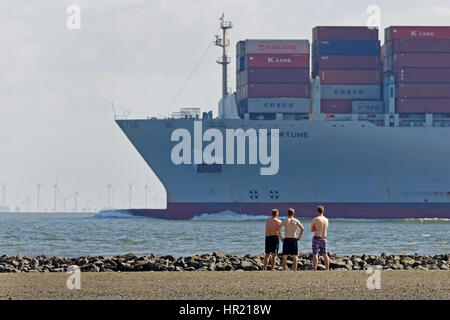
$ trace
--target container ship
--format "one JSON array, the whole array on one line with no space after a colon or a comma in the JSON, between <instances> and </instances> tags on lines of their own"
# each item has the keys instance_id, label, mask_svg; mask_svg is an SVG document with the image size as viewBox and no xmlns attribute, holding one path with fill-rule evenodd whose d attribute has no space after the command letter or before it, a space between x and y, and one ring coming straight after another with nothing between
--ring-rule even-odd
<instances>
[{"instance_id":1,"label":"container ship","mask_svg":"<svg viewBox=\"0 0 450 320\"><path fill-rule=\"evenodd\" d=\"M237 214L264 215L277 207L282 213L292 206L299 217L313 217L319 204L325 206L327 216L332 218L381 219L424 218L450 218L450 27L394 26L385 29L385 43L380 45L378 28L351 26L317 26L312 29L312 43L305 39L250 39L238 41L236 47L236 91L227 89L227 67L231 60L227 53L229 42L226 31L233 26L221 17L222 34L215 41L223 52L218 62L222 67L222 96L218 105L218 118L194 108L184 108L167 118L115 120L118 125L163 184L167 193L166 209L136 209L122 210L132 214L165 219L190 219L196 216L231 211Z\"/></svg>"}]
</instances>

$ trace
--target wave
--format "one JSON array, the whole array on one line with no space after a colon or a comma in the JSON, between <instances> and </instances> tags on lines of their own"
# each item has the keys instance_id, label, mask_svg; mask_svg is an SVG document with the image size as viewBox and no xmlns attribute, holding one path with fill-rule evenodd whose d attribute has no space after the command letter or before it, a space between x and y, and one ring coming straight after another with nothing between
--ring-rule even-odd
<instances>
[{"instance_id":1,"label":"wave","mask_svg":"<svg viewBox=\"0 0 450 320\"><path fill-rule=\"evenodd\" d=\"M206 213L194 217L189 220L194 221L258 221L265 220L269 217L268 216L262 215L255 215L239 214L235 212L227 210L222 212L210 214Z\"/></svg>"},{"instance_id":2,"label":"wave","mask_svg":"<svg viewBox=\"0 0 450 320\"><path fill-rule=\"evenodd\" d=\"M408 222L422 222L420 223L427 222L450 222L450 218L408 218L390 219L382 218L384 219L380 219L372 218L374 219L364 218L329 218L329 220L339 221L358 222L397 222L401 223Z\"/></svg>"},{"instance_id":3,"label":"wave","mask_svg":"<svg viewBox=\"0 0 450 320\"><path fill-rule=\"evenodd\" d=\"M415 222L422 222L420 223L427 222L450 222L450 219L448 218L407 218L403 219L398 219L397 221Z\"/></svg>"},{"instance_id":4,"label":"wave","mask_svg":"<svg viewBox=\"0 0 450 320\"><path fill-rule=\"evenodd\" d=\"M329 218L329 220L333 221L352 222L380 222L387 221L391 221L394 219L381 219L357 218Z\"/></svg>"},{"instance_id":5,"label":"wave","mask_svg":"<svg viewBox=\"0 0 450 320\"><path fill-rule=\"evenodd\" d=\"M92 219L156 219L154 218L148 217L135 215L131 213L126 210L103 210L89 218Z\"/></svg>"}]
</instances>

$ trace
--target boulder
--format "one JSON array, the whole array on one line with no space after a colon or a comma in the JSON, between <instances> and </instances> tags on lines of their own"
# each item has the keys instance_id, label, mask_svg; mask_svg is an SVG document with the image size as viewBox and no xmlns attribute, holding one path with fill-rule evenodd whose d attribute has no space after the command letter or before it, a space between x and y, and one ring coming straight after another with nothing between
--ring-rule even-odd
<instances>
[{"instance_id":1,"label":"boulder","mask_svg":"<svg viewBox=\"0 0 450 320\"><path fill-rule=\"evenodd\" d=\"M343 268L347 269L347 264L344 262L340 260L330 260L330 269L343 269Z\"/></svg>"},{"instance_id":2,"label":"boulder","mask_svg":"<svg viewBox=\"0 0 450 320\"><path fill-rule=\"evenodd\" d=\"M359 264L358 265L363 263L363 260L360 258L356 257L352 259L353 261L354 266L355 264Z\"/></svg>"},{"instance_id":3,"label":"boulder","mask_svg":"<svg viewBox=\"0 0 450 320\"><path fill-rule=\"evenodd\" d=\"M80 271L95 272L99 272L99 267L98 267L94 264L93 263L89 263L89 264L84 266L80 268L82 270Z\"/></svg>"},{"instance_id":4,"label":"boulder","mask_svg":"<svg viewBox=\"0 0 450 320\"><path fill-rule=\"evenodd\" d=\"M187 260L187 266L196 269L200 268L200 263L197 261L193 260L189 260L188 262Z\"/></svg>"},{"instance_id":5,"label":"boulder","mask_svg":"<svg viewBox=\"0 0 450 320\"><path fill-rule=\"evenodd\" d=\"M217 271L221 271L225 270L225 267L223 263L222 262L218 262L217 264L216 262L216 269Z\"/></svg>"},{"instance_id":6,"label":"boulder","mask_svg":"<svg viewBox=\"0 0 450 320\"><path fill-rule=\"evenodd\" d=\"M123 255L119 257L119 260L122 261L136 260L137 258L136 254L132 253L128 253L128 254Z\"/></svg>"},{"instance_id":7,"label":"boulder","mask_svg":"<svg viewBox=\"0 0 450 320\"><path fill-rule=\"evenodd\" d=\"M400 263L404 266L412 266L415 262L415 260L409 257L403 257L400 259Z\"/></svg>"},{"instance_id":8,"label":"boulder","mask_svg":"<svg viewBox=\"0 0 450 320\"><path fill-rule=\"evenodd\" d=\"M230 264L226 264L224 268L226 272L227 271L233 271L234 269L232 265Z\"/></svg>"},{"instance_id":9,"label":"boulder","mask_svg":"<svg viewBox=\"0 0 450 320\"><path fill-rule=\"evenodd\" d=\"M213 262L209 264L208 267L208 271L215 271L216 269L216 264Z\"/></svg>"},{"instance_id":10,"label":"boulder","mask_svg":"<svg viewBox=\"0 0 450 320\"><path fill-rule=\"evenodd\" d=\"M136 260L136 265L139 266L145 265L149 262L146 260L138 260L137 262Z\"/></svg>"},{"instance_id":11,"label":"boulder","mask_svg":"<svg viewBox=\"0 0 450 320\"><path fill-rule=\"evenodd\" d=\"M379 265L384 266L386 263L385 259L380 257L380 258L375 259L372 263L372 265Z\"/></svg>"},{"instance_id":12,"label":"boulder","mask_svg":"<svg viewBox=\"0 0 450 320\"><path fill-rule=\"evenodd\" d=\"M326 269L325 265L321 264L318 264L317 269L318 270L323 270L321 271L325 270L326 270Z\"/></svg>"},{"instance_id":13,"label":"boulder","mask_svg":"<svg viewBox=\"0 0 450 320\"><path fill-rule=\"evenodd\" d=\"M164 258L165 259L171 262L175 262L177 259L172 255L168 255L164 256Z\"/></svg>"},{"instance_id":14,"label":"boulder","mask_svg":"<svg viewBox=\"0 0 450 320\"><path fill-rule=\"evenodd\" d=\"M144 266L143 264L142 270L145 271L152 271L156 269L156 264L155 264L151 262L147 262Z\"/></svg>"},{"instance_id":15,"label":"boulder","mask_svg":"<svg viewBox=\"0 0 450 320\"><path fill-rule=\"evenodd\" d=\"M250 269L254 266L253 265L250 261L243 260L240 264L240 268L242 268L244 270L252 270Z\"/></svg>"},{"instance_id":16,"label":"boulder","mask_svg":"<svg viewBox=\"0 0 450 320\"><path fill-rule=\"evenodd\" d=\"M89 260L88 259L84 257L81 257L76 260L76 264L79 266L81 266L85 265L89 263Z\"/></svg>"},{"instance_id":17,"label":"boulder","mask_svg":"<svg viewBox=\"0 0 450 320\"><path fill-rule=\"evenodd\" d=\"M223 254L218 252L213 252L213 256L219 259L225 259L227 258L226 255Z\"/></svg>"},{"instance_id":18,"label":"boulder","mask_svg":"<svg viewBox=\"0 0 450 320\"><path fill-rule=\"evenodd\" d=\"M30 262L30 266L32 270L38 269L36 268L39 267L39 261L35 258L33 258Z\"/></svg>"},{"instance_id":19,"label":"boulder","mask_svg":"<svg viewBox=\"0 0 450 320\"><path fill-rule=\"evenodd\" d=\"M311 263L306 263L305 265L304 263L302 270L313 270L313 264Z\"/></svg>"}]
</instances>

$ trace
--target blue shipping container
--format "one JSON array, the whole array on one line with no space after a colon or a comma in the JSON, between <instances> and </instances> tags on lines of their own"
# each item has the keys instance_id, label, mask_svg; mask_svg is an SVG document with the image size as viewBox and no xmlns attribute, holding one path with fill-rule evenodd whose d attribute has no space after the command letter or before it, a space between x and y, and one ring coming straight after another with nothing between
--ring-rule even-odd
<instances>
[{"instance_id":1,"label":"blue shipping container","mask_svg":"<svg viewBox=\"0 0 450 320\"><path fill-rule=\"evenodd\" d=\"M237 62L238 66L237 67L237 71L244 71L246 67L246 62L245 57L238 57Z\"/></svg>"},{"instance_id":2,"label":"blue shipping container","mask_svg":"<svg viewBox=\"0 0 450 320\"><path fill-rule=\"evenodd\" d=\"M319 55L380 55L380 40L322 40L320 41L315 41L314 46L316 50L314 50L314 54Z\"/></svg>"}]
</instances>

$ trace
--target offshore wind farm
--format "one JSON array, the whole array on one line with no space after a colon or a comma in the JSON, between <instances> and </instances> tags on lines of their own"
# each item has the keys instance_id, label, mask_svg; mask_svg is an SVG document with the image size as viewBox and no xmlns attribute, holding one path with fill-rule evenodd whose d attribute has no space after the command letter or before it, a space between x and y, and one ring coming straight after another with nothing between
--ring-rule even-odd
<instances>
[{"instance_id":1,"label":"offshore wind farm","mask_svg":"<svg viewBox=\"0 0 450 320\"><path fill-rule=\"evenodd\" d=\"M71 213L75 212L95 213L101 210L128 209L137 206L145 208L149 205L157 205L158 198L152 193L148 183L138 185L137 181L113 184L109 183L105 184L104 190L99 190L98 192L88 193L79 188L70 187L64 186L56 182L52 184L38 183L28 189L34 192L23 193L21 197L23 201L9 201L8 197L8 193L20 193L21 191L14 190L15 185L0 180L1 194L0 213L12 212L35 213L45 212L50 213ZM22 187L17 189L23 189L23 185Z\"/></svg>"}]
</instances>

